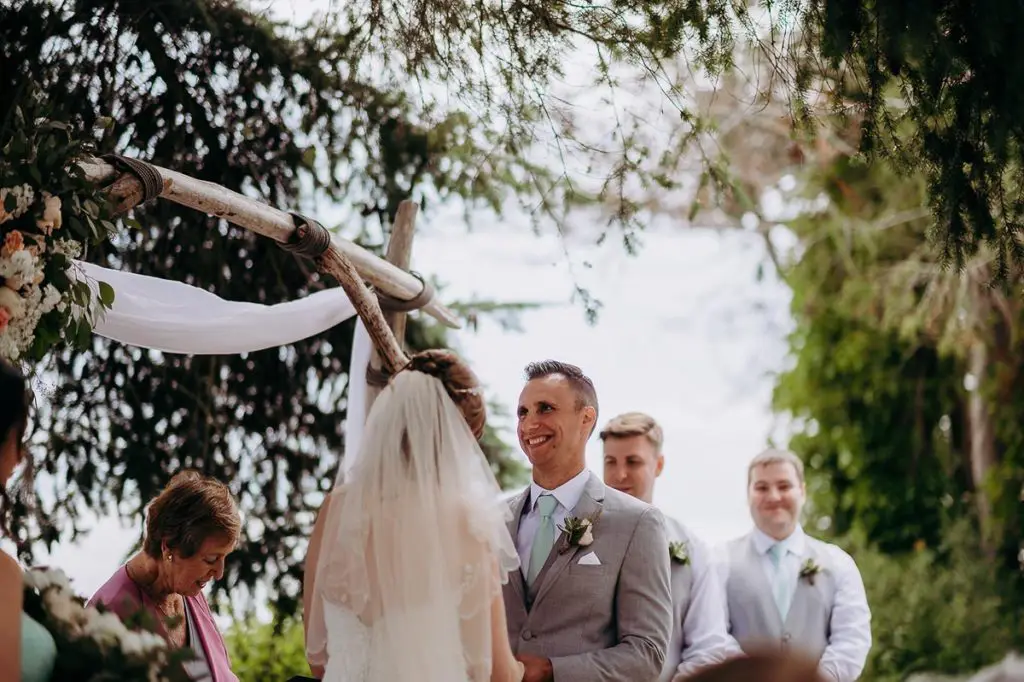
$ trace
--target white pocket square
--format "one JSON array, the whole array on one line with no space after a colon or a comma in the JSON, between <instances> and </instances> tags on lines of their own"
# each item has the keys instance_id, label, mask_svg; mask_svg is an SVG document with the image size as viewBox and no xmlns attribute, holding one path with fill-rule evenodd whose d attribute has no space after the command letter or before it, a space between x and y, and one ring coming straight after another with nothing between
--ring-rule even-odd
<instances>
[{"instance_id":1,"label":"white pocket square","mask_svg":"<svg viewBox=\"0 0 1024 682\"><path fill-rule=\"evenodd\" d=\"M587 565L598 566L602 564L598 557L594 552L590 552L582 557L578 562L578 565Z\"/></svg>"}]
</instances>

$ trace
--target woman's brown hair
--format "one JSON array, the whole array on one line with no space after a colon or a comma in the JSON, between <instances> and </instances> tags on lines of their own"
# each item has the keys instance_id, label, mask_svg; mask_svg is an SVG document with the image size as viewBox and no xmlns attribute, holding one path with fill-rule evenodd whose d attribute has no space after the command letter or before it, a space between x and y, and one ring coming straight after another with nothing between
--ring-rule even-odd
<instances>
[{"instance_id":1,"label":"woman's brown hair","mask_svg":"<svg viewBox=\"0 0 1024 682\"><path fill-rule=\"evenodd\" d=\"M486 424L486 405L480 387L480 383L474 372L469 367L457 354L448 350L434 349L418 353L411 358L407 367L438 378L444 386L448 394L458 407L475 437L479 440L483 436Z\"/></svg>"},{"instance_id":2,"label":"woman's brown hair","mask_svg":"<svg viewBox=\"0 0 1024 682\"><path fill-rule=\"evenodd\" d=\"M164 545L187 558L194 556L206 540L212 537L220 537L236 542L240 534L241 521L237 505L227 486L215 479L204 476L195 470L185 470L175 475L161 493L146 508L146 530L143 549L146 554L159 560L162 556Z\"/></svg>"},{"instance_id":3,"label":"woman's brown hair","mask_svg":"<svg viewBox=\"0 0 1024 682\"><path fill-rule=\"evenodd\" d=\"M0 447L7 443L9 439L13 437L18 448L25 448L23 443L27 429L31 402L31 395L26 381L22 373L13 365L0 358ZM0 482L0 532L10 538L12 517L16 500L8 491L4 482ZM31 480L31 470L24 475L25 479ZM26 468L31 464L27 461Z\"/></svg>"}]
</instances>

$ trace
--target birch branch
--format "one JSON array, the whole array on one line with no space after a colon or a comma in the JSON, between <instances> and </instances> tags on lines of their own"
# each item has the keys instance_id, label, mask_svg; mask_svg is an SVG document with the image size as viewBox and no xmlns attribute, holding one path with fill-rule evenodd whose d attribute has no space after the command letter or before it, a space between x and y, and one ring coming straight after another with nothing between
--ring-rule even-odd
<instances>
[{"instance_id":1,"label":"birch branch","mask_svg":"<svg viewBox=\"0 0 1024 682\"><path fill-rule=\"evenodd\" d=\"M281 243L288 242L296 229L290 214L210 182L199 180L169 169L156 167L164 181L160 197L219 218ZM421 293L421 282L412 275L350 241L332 234L330 253L342 254L365 281L381 292L398 299L409 300ZM122 213L138 203L143 199L142 183L132 175L121 173L113 166L99 158L79 163L87 179L97 184L107 185L108 194ZM456 314L438 301L432 299L422 310L450 328L460 328L461 324Z\"/></svg>"}]
</instances>

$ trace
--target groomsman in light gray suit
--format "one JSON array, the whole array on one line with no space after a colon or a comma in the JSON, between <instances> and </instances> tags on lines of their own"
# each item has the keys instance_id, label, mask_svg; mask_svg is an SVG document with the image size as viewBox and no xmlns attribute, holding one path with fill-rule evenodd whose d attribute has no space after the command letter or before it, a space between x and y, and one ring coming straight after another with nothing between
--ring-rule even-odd
<instances>
[{"instance_id":1,"label":"groomsman in light gray suit","mask_svg":"<svg viewBox=\"0 0 1024 682\"><path fill-rule=\"evenodd\" d=\"M710 549L681 523L674 518L666 517L669 545L661 549L671 555L671 576L673 603L673 630L659 682L681 679L704 667L743 653L737 643L728 633L724 586L713 566ZM604 457L604 483L648 503L652 503L656 480L662 472L665 462L663 451L664 434L659 424L649 415L637 411L614 416L600 433Z\"/></svg>"},{"instance_id":2,"label":"groomsman in light gray suit","mask_svg":"<svg viewBox=\"0 0 1024 682\"><path fill-rule=\"evenodd\" d=\"M870 612L861 575L852 557L838 547L807 536L799 522L806 495L802 460L789 451L770 449L754 458L748 467L748 502L756 528L751 533L727 544L724 565L731 633L744 648L771 645L799 650L819 661L819 669L826 678L838 682L854 682L862 672L871 646Z\"/></svg>"},{"instance_id":3,"label":"groomsman in light gray suit","mask_svg":"<svg viewBox=\"0 0 1024 682\"><path fill-rule=\"evenodd\" d=\"M527 490L509 500L514 515L509 527L521 557L522 575L512 574L503 591L511 647L526 669L525 682L655 682L661 670L671 629L671 601L669 560L663 516L654 508L606 486L585 468L585 446L596 425L598 406L594 385L577 366L547 360L526 367L527 381L518 402L518 439L533 467L533 481Z\"/></svg>"}]
</instances>

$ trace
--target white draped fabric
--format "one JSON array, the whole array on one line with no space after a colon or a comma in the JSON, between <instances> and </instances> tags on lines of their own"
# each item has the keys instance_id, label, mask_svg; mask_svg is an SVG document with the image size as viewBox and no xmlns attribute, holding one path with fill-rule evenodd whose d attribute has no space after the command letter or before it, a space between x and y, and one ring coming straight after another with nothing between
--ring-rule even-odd
<instances>
[{"instance_id":1,"label":"white draped fabric","mask_svg":"<svg viewBox=\"0 0 1024 682\"><path fill-rule=\"evenodd\" d=\"M301 299L273 305L266 305L225 300L208 291L180 282L104 268L94 264L77 261L73 264L87 280L108 282L115 291L114 305L100 317L94 330L96 334L125 344L169 353L197 355L239 354L290 344L323 332L355 315L355 309L342 288L333 288L311 294ZM338 483L353 463L360 444L366 410L366 373L373 343L360 320L354 335L350 367L344 465L338 475Z\"/></svg>"},{"instance_id":2,"label":"white draped fabric","mask_svg":"<svg viewBox=\"0 0 1024 682\"><path fill-rule=\"evenodd\" d=\"M352 346L349 375L349 384L345 431L345 454L335 482L335 487L339 486L352 468L357 458L362 439L367 408L367 393L366 374L372 350L372 341L362 321L361 319L357 323Z\"/></svg>"},{"instance_id":3,"label":"white draped fabric","mask_svg":"<svg viewBox=\"0 0 1024 682\"><path fill-rule=\"evenodd\" d=\"M316 335L352 317L356 313L344 290L335 288L317 292L298 300L272 305L227 301L208 291L180 282L103 268L89 263L75 262L87 278L109 283L116 293L112 309L105 312L94 331L99 335L130 345L172 353L198 355L239 354L285 345Z\"/></svg>"}]
</instances>

